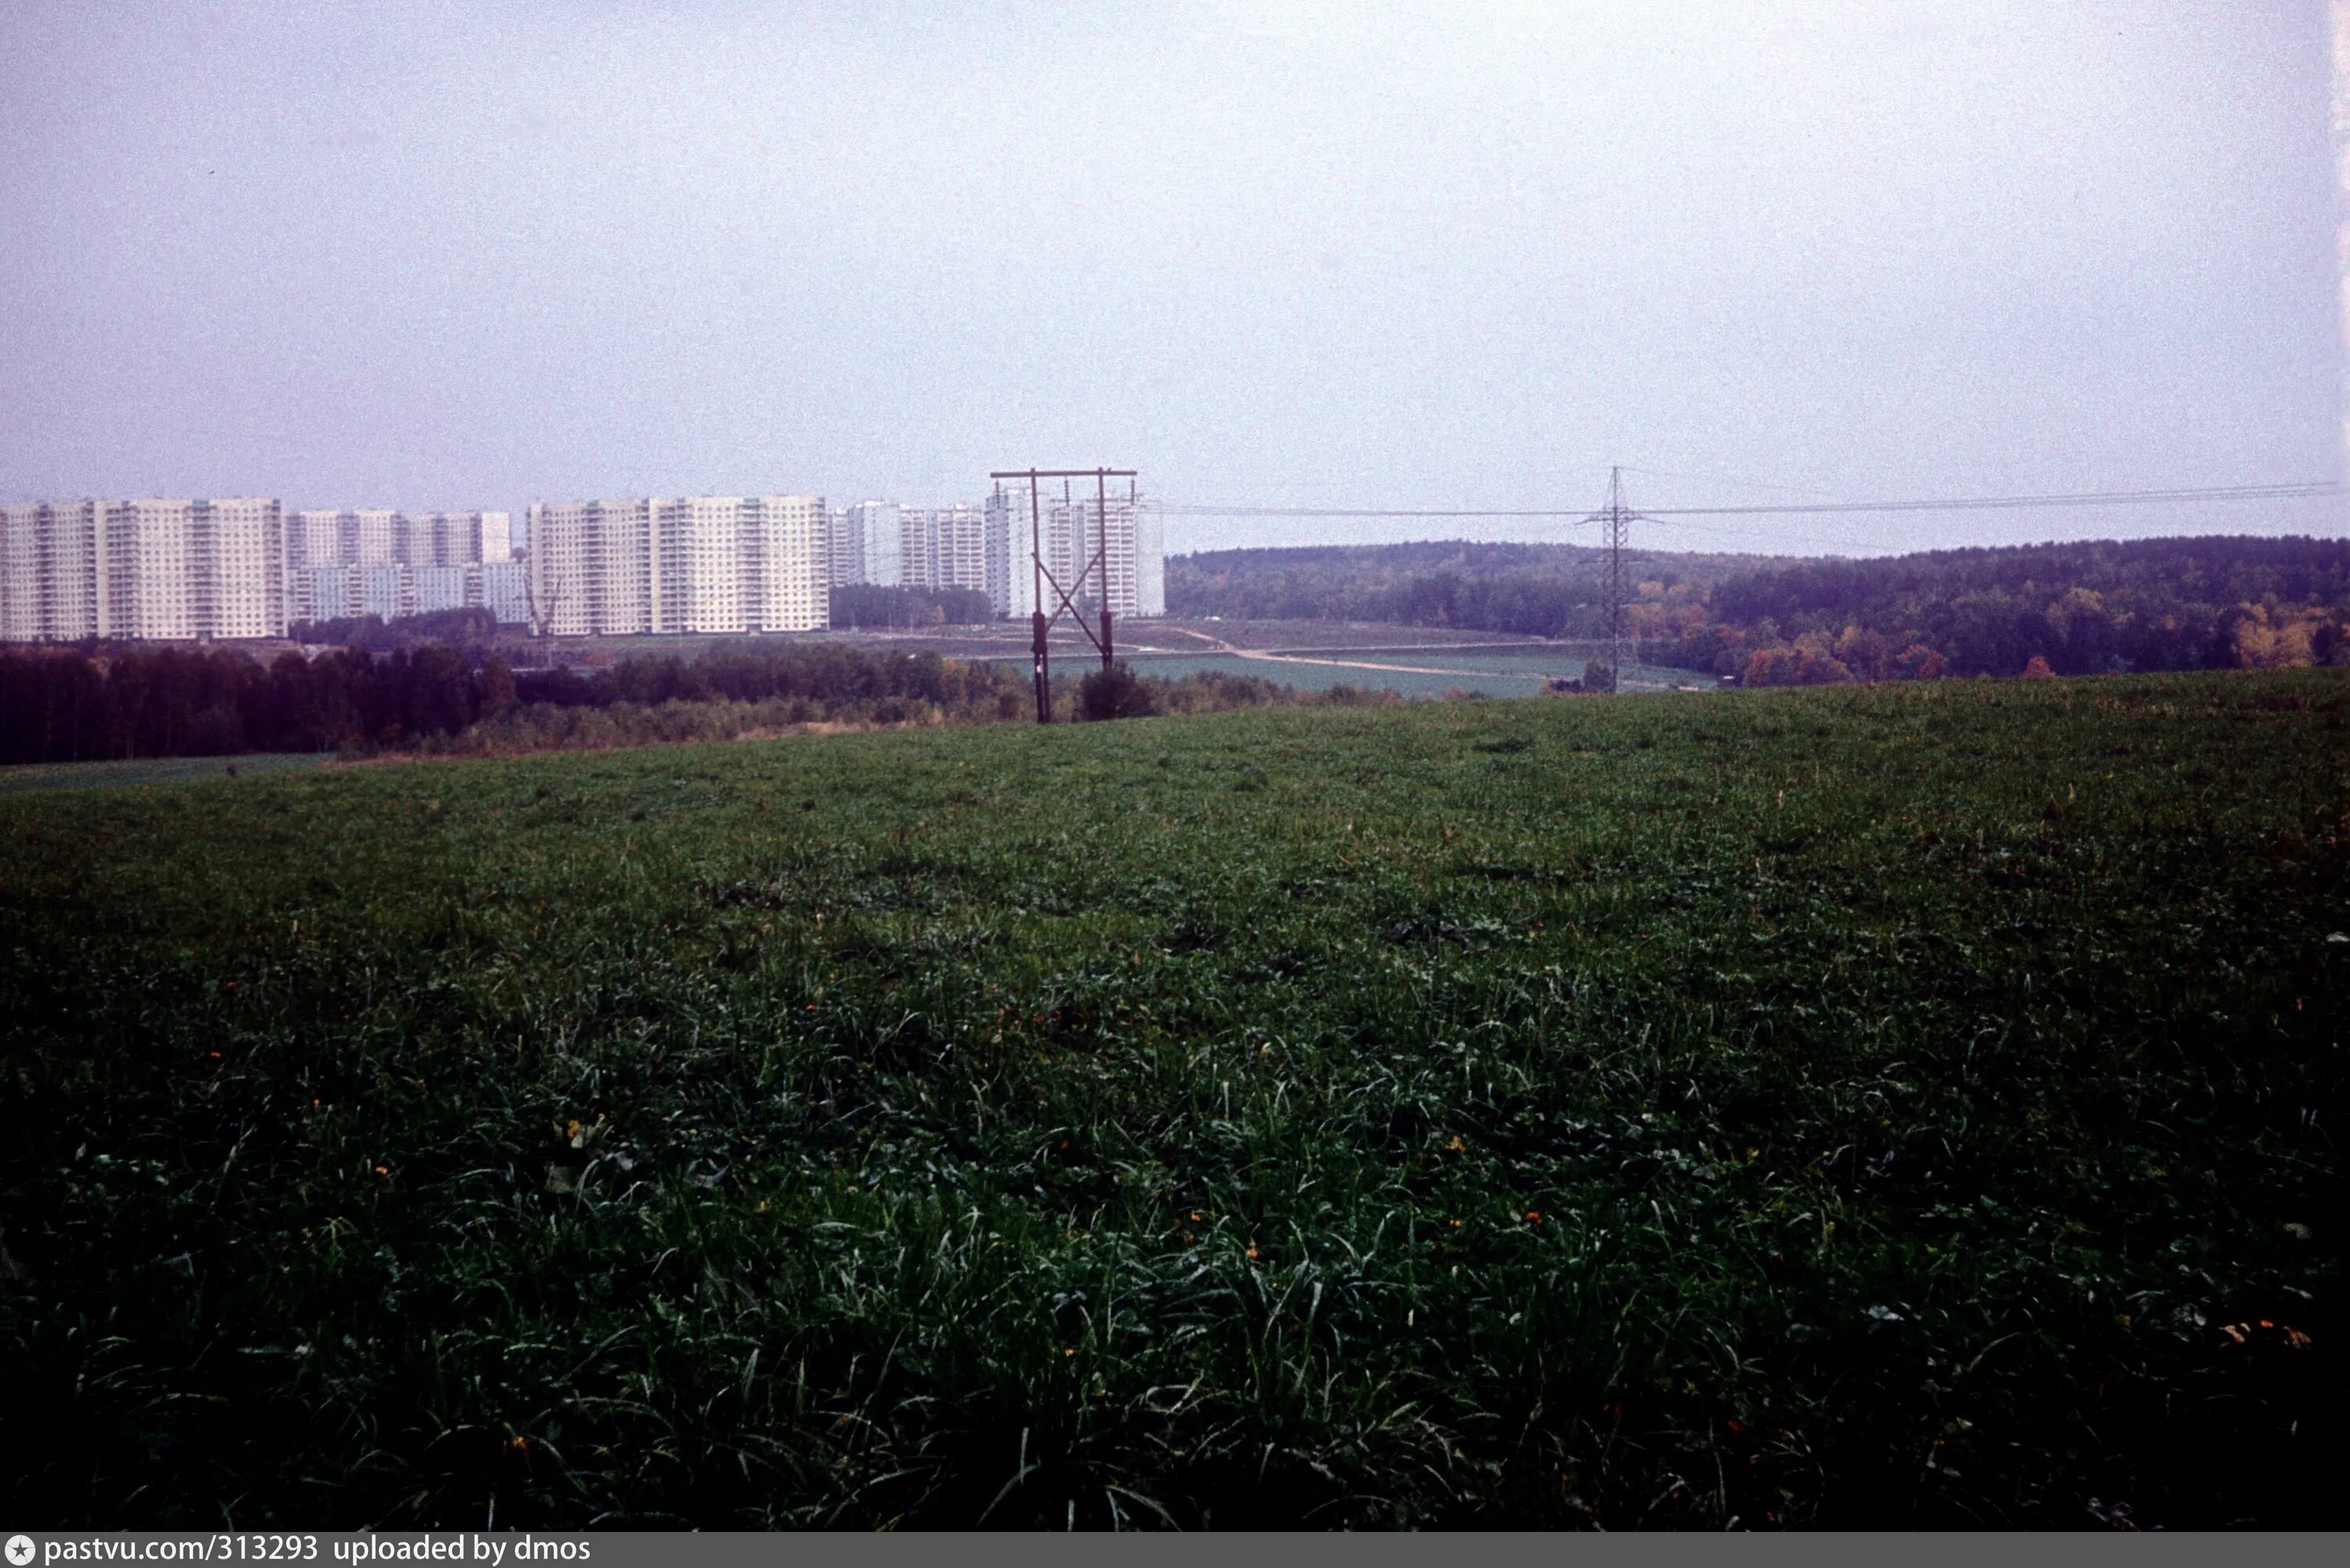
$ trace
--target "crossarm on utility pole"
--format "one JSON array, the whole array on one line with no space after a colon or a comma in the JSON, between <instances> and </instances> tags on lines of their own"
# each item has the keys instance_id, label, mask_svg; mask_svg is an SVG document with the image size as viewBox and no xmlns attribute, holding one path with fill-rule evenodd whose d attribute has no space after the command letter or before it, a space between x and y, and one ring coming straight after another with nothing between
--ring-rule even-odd
<instances>
[{"instance_id":1,"label":"crossarm on utility pole","mask_svg":"<svg viewBox=\"0 0 2350 1568\"><path fill-rule=\"evenodd\" d=\"M1049 628L1066 610L1102 655L1105 671L1111 668L1112 614L1109 606L1109 576L1107 561L1106 483L1107 477L1136 478L1139 471L1099 468L1081 470L1051 470L1031 469L990 472L991 480L1026 480L1031 493L1032 651L1038 723L1052 722L1049 664ZM1047 477L1071 478L1095 476L1097 483L1097 550L1066 589L1044 564L1041 548L1041 504L1039 481ZM1097 636L1076 606L1073 596L1081 590L1097 565L1100 568L1101 627ZM1050 585L1058 602L1049 615L1045 608L1046 584ZM1082 556L1082 530L1079 526L1077 551Z\"/></svg>"}]
</instances>

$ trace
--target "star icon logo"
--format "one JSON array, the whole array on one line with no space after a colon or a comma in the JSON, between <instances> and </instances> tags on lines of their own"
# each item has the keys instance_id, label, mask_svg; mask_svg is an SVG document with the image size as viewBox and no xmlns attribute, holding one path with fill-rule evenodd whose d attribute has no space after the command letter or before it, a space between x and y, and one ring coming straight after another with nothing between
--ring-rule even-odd
<instances>
[{"instance_id":1,"label":"star icon logo","mask_svg":"<svg viewBox=\"0 0 2350 1568\"><path fill-rule=\"evenodd\" d=\"M35 1553L35 1543L28 1536L19 1533L10 1537L6 1542L5 1551L7 1563L15 1568L24 1568L34 1561Z\"/></svg>"}]
</instances>

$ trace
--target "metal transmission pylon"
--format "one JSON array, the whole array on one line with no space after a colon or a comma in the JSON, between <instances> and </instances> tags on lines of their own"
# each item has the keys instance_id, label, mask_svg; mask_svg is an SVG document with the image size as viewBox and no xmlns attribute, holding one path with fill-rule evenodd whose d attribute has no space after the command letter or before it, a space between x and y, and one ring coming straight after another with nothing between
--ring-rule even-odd
<instances>
[{"instance_id":1,"label":"metal transmission pylon","mask_svg":"<svg viewBox=\"0 0 2350 1568\"><path fill-rule=\"evenodd\" d=\"M1609 500L1606 507L1581 520L1606 525L1608 555L1607 581L1609 691L1620 691L1623 684L1623 556L1630 524L1638 516L1624 505L1620 467L1611 467Z\"/></svg>"},{"instance_id":2,"label":"metal transmission pylon","mask_svg":"<svg viewBox=\"0 0 2350 1568\"><path fill-rule=\"evenodd\" d=\"M1107 469L1051 471L1033 469L991 472L991 480L1026 479L1031 492L1033 587L1032 649L1037 722L1052 723L1048 639L1051 627L1065 610L1099 651L1105 673L1112 669L1114 644L1107 544L1107 478L1136 477L1138 471ZM1041 505L1039 483L1044 477L1060 477L1066 481L1087 476L1097 479L1097 551L1065 588L1045 565L1041 549ZM1099 630L1097 635L1073 602L1098 566ZM1045 607L1046 585L1053 588L1056 602L1049 614ZM1077 553L1082 555L1082 530L1078 531Z\"/></svg>"},{"instance_id":3,"label":"metal transmission pylon","mask_svg":"<svg viewBox=\"0 0 2350 1568\"><path fill-rule=\"evenodd\" d=\"M1609 562L1610 692L1620 692L1624 686L1622 652L1623 587L1623 549L1630 518L1623 504L1620 467L1611 467L1610 498L1607 512Z\"/></svg>"}]
</instances>

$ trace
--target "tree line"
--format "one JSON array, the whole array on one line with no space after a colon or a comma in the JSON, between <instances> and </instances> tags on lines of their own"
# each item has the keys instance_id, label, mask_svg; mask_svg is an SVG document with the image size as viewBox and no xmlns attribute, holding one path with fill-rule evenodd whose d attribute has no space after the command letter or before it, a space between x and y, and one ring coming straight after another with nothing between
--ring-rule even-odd
<instances>
[{"instance_id":1,"label":"tree line","mask_svg":"<svg viewBox=\"0 0 2350 1568\"><path fill-rule=\"evenodd\" d=\"M265 664L229 650L168 647L0 654L0 761L8 763L237 753L251 751L316 752L369 746L407 735L451 732L517 701L514 674L501 658L473 663L458 649L436 646L377 655L362 649L335 649L309 659L290 651Z\"/></svg>"},{"instance_id":2,"label":"tree line","mask_svg":"<svg viewBox=\"0 0 2350 1568\"><path fill-rule=\"evenodd\" d=\"M1739 556L1640 554L1623 615L1645 660L1738 678L1749 685L2020 674L2036 659L2057 675L2350 663L2350 540L2210 536L1938 551L1883 559L1771 561ZM1607 628L1605 551L1554 545L1420 545L1216 552L1168 562L1169 607L1177 615L1261 618L1371 620L1575 639L1604 637Z\"/></svg>"},{"instance_id":3,"label":"tree line","mask_svg":"<svg viewBox=\"0 0 2350 1568\"><path fill-rule=\"evenodd\" d=\"M1551 637L1606 636L1607 552L1584 546L1451 541L1387 545L1230 550L1172 557L1165 565L1169 613L1180 617L1242 619L1369 621ZM1704 585L1721 579L1754 557L1691 555L1673 559L1674 579Z\"/></svg>"},{"instance_id":4,"label":"tree line","mask_svg":"<svg viewBox=\"0 0 2350 1568\"><path fill-rule=\"evenodd\" d=\"M482 648L495 644L502 636L501 625L490 610L477 606L394 618L389 620L374 614L292 623L288 639L299 643L384 651L434 643L463 648Z\"/></svg>"},{"instance_id":5,"label":"tree line","mask_svg":"<svg viewBox=\"0 0 2350 1568\"><path fill-rule=\"evenodd\" d=\"M567 667L515 671L502 654L434 644L393 649L335 649L309 657L289 650L265 663L232 650L178 647L26 651L0 655L0 763L25 763L270 752L380 752L444 740L483 724L504 724L524 744L531 723L566 710L784 702L789 722L896 722L918 710L960 719L992 718L1025 697L1025 678L998 667L921 654L871 652L821 642L771 649L720 645L690 660L672 656L630 657L586 673Z\"/></svg>"},{"instance_id":6,"label":"tree line","mask_svg":"<svg viewBox=\"0 0 2350 1568\"><path fill-rule=\"evenodd\" d=\"M733 738L811 727L1020 722L1033 715L1034 691L1026 667L814 642L771 648L722 643L689 659L673 655L629 656L598 669L513 670L503 655L433 645L376 653L361 649L282 654L265 663L233 650L177 647L21 651L0 654L0 764L277 752L484 753ZM1315 702L1371 705L1398 698L1344 688L1309 694L1253 677L1209 672L1174 680L1134 675L1121 664L1115 672L1055 680L1055 711L1085 720Z\"/></svg>"},{"instance_id":7,"label":"tree line","mask_svg":"<svg viewBox=\"0 0 2350 1568\"><path fill-rule=\"evenodd\" d=\"M2036 663L2054 674L2295 667L2350 660L2350 541L2302 538L2200 537L1954 550L1875 560L1802 561L1738 576L1712 587L1700 618L1634 607L1642 630L1662 635L1666 660L1741 677L1748 684L1814 683L1942 676L2019 676Z\"/></svg>"}]
</instances>

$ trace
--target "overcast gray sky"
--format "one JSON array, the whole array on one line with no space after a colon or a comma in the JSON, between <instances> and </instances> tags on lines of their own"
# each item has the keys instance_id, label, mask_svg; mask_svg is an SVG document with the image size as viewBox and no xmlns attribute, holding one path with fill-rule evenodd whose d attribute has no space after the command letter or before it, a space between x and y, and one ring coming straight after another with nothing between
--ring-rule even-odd
<instances>
[{"instance_id":1,"label":"overcast gray sky","mask_svg":"<svg viewBox=\"0 0 2350 1568\"><path fill-rule=\"evenodd\" d=\"M1652 505L2331 480L2341 465L2326 24L2323 0L1661 0L1458 6L1250 3L855 5L59 4L0 6L0 495L277 493L296 505L500 506L608 494L807 492L932 503L978 497L990 467L1116 462L1170 502L1511 507L1596 504L1615 462ZM1677 531L1692 546L1864 550L2130 532L2344 532L2340 504L2303 501L2219 508L1794 520ZM1575 537L1555 526L1177 520L1168 547L1382 537Z\"/></svg>"}]
</instances>

